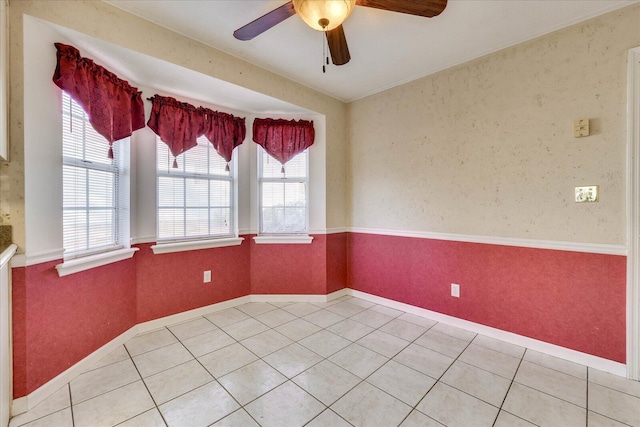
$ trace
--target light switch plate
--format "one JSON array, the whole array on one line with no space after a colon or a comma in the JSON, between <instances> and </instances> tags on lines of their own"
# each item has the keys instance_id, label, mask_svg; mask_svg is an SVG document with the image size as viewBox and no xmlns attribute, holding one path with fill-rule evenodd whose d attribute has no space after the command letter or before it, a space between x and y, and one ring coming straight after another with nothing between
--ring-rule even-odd
<instances>
[{"instance_id":1,"label":"light switch plate","mask_svg":"<svg viewBox=\"0 0 640 427\"><path fill-rule=\"evenodd\" d=\"M579 120L575 120L574 123L574 137L579 138L577 137L582 137L589 136L590 134L590 126L589 119L581 119Z\"/></svg>"},{"instance_id":2,"label":"light switch plate","mask_svg":"<svg viewBox=\"0 0 640 427\"><path fill-rule=\"evenodd\" d=\"M580 187L575 187L575 203L595 202L599 201L598 200L598 186L582 186Z\"/></svg>"}]
</instances>

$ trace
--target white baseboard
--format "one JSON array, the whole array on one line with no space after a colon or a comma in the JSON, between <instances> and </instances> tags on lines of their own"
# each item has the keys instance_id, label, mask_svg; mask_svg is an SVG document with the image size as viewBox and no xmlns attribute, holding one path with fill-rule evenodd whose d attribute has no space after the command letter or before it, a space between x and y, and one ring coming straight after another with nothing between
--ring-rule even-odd
<instances>
[{"instance_id":1,"label":"white baseboard","mask_svg":"<svg viewBox=\"0 0 640 427\"><path fill-rule=\"evenodd\" d=\"M250 301L253 302L310 302L308 303L317 302L327 302L327 295L309 294L296 295L284 294L255 294L250 296Z\"/></svg>"},{"instance_id":2,"label":"white baseboard","mask_svg":"<svg viewBox=\"0 0 640 427\"><path fill-rule=\"evenodd\" d=\"M426 318L487 336L566 360L620 376L626 377L627 373L626 365L602 358L538 340L487 326L418 307L348 288L349 295L365 300Z\"/></svg>"},{"instance_id":3,"label":"white baseboard","mask_svg":"<svg viewBox=\"0 0 640 427\"><path fill-rule=\"evenodd\" d=\"M316 294L256 294L250 295L250 302L305 302L314 303L328 302L346 295L348 295L348 289L345 288L326 295Z\"/></svg>"},{"instance_id":4,"label":"white baseboard","mask_svg":"<svg viewBox=\"0 0 640 427\"><path fill-rule=\"evenodd\" d=\"M348 288L344 288L337 291L331 293L326 296L326 302L329 302L336 299L349 295L349 290Z\"/></svg>"}]
</instances>

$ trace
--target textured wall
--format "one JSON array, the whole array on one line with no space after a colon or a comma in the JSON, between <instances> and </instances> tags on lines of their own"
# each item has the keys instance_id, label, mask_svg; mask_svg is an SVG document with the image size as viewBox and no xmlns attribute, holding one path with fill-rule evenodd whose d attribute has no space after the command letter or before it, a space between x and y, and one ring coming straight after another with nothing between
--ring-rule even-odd
<instances>
[{"instance_id":1,"label":"textured wall","mask_svg":"<svg viewBox=\"0 0 640 427\"><path fill-rule=\"evenodd\" d=\"M350 104L350 132L351 226L358 227L617 244L625 244L626 90L626 61L628 49L640 45L640 4L626 8L369 97ZM573 203L574 185L600 185L601 202L592 204ZM572 135L573 119L591 118L592 136L575 140Z\"/></svg>"},{"instance_id":2,"label":"textured wall","mask_svg":"<svg viewBox=\"0 0 640 427\"><path fill-rule=\"evenodd\" d=\"M136 245L141 249L134 256L136 263L136 322L141 323L201 307L244 296L250 294L249 243L245 240L241 245L223 248L216 248L154 255L149 244ZM212 273L212 283L203 284L203 273L209 269Z\"/></svg>"},{"instance_id":3,"label":"textured wall","mask_svg":"<svg viewBox=\"0 0 640 427\"><path fill-rule=\"evenodd\" d=\"M257 244L253 241L252 236L247 236L250 245L251 263L251 294L310 294L323 295L327 294L326 235L315 235L311 244Z\"/></svg>"},{"instance_id":4,"label":"textured wall","mask_svg":"<svg viewBox=\"0 0 640 427\"><path fill-rule=\"evenodd\" d=\"M349 287L358 290L474 322L622 363L626 360L626 307L625 300L626 278L626 257L618 256L415 238L349 233ZM450 297L451 282L460 284L460 298Z\"/></svg>"},{"instance_id":5,"label":"textured wall","mask_svg":"<svg viewBox=\"0 0 640 427\"><path fill-rule=\"evenodd\" d=\"M136 324L136 286L135 259L124 261L59 278L55 269L56 261L12 270L13 352L14 397L21 397L33 391Z\"/></svg>"}]
</instances>

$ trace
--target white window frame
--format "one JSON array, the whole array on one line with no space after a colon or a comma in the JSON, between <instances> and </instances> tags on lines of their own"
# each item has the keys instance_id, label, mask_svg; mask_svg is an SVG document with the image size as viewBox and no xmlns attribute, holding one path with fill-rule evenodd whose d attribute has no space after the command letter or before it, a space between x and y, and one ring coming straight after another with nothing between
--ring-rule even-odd
<instances>
[{"instance_id":1,"label":"white window frame","mask_svg":"<svg viewBox=\"0 0 640 427\"><path fill-rule=\"evenodd\" d=\"M91 248L84 250L63 253L64 262L55 266L60 277L130 258L139 249L130 247L129 189L130 183L130 142L128 137L116 142L112 146L115 162L111 165L100 164L62 155L62 167L66 166L79 167L84 169L111 172L116 174L116 184L113 190L114 200L114 213L112 226L115 239L113 245ZM91 126L89 122L85 120L85 125ZM109 147L105 143L105 153ZM62 100L66 99L67 95L63 95Z\"/></svg>"},{"instance_id":2,"label":"white window frame","mask_svg":"<svg viewBox=\"0 0 640 427\"><path fill-rule=\"evenodd\" d=\"M286 172L284 177L268 178L263 177L263 166L264 156L269 154L261 147L256 144L258 152L257 159L257 168L258 200L257 204L258 208L258 235L253 238L256 244L308 244L312 242L313 237L309 235L310 205L310 153L309 149L304 151L306 160L306 177L302 178L298 177L292 178L286 178ZM301 232L277 233L266 233L262 231L263 227L262 189L265 182L282 182L305 183L305 230Z\"/></svg>"},{"instance_id":3,"label":"white window frame","mask_svg":"<svg viewBox=\"0 0 640 427\"><path fill-rule=\"evenodd\" d=\"M155 254L160 254L212 248L240 245L244 239L238 236L238 221L237 162L235 154L229 164L230 172L229 176L210 174L204 174L185 172L179 169L170 169L166 172L158 169L158 158L155 163L156 171L156 244L150 247ZM159 215L161 207L159 194L160 188L159 177L178 177L185 180L192 179L223 181L228 181L231 187L230 196L230 219L232 223L229 234L217 235L210 234L194 236L184 236L172 238L159 238L160 219ZM156 136L155 147L156 157L158 152L158 144L165 144ZM212 145L208 143L209 150L216 150ZM178 159L179 165L181 160L180 155ZM210 212L210 206L205 208ZM186 210L186 206L181 207ZM186 198L186 190L184 193Z\"/></svg>"}]
</instances>

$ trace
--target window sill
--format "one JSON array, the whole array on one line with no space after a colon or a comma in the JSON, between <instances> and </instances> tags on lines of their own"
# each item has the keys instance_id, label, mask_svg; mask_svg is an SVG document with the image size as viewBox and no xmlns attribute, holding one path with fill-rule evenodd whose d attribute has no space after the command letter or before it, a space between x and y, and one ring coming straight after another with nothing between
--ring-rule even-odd
<instances>
[{"instance_id":1,"label":"window sill","mask_svg":"<svg viewBox=\"0 0 640 427\"><path fill-rule=\"evenodd\" d=\"M83 271L102 266L112 263L127 259L132 258L135 252L139 250L139 248L125 248L79 258L63 262L55 267L58 273L59 277L65 276Z\"/></svg>"},{"instance_id":2,"label":"window sill","mask_svg":"<svg viewBox=\"0 0 640 427\"><path fill-rule=\"evenodd\" d=\"M151 246L154 254L163 254L177 252L196 250L222 247L237 246L241 244L244 238L236 237L228 238L204 240L200 240L172 243L162 243Z\"/></svg>"},{"instance_id":3,"label":"window sill","mask_svg":"<svg viewBox=\"0 0 640 427\"><path fill-rule=\"evenodd\" d=\"M260 236L257 236L253 238L256 244L309 244L313 241L313 237L308 235L264 235Z\"/></svg>"}]
</instances>

